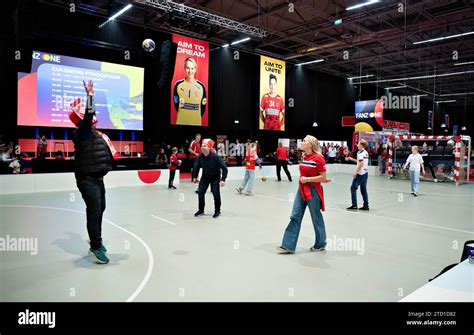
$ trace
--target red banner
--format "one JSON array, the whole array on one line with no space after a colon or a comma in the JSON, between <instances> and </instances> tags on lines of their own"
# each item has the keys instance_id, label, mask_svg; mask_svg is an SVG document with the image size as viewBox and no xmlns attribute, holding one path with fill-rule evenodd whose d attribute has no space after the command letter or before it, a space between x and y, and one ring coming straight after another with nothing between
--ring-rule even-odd
<instances>
[{"instance_id":1,"label":"red banner","mask_svg":"<svg viewBox=\"0 0 474 335\"><path fill-rule=\"evenodd\" d=\"M353 126L351 127L355 126L355 120L356 122L355 116L342 116L342 120L341 118L342 123L342 127L346 127Z\"/></svg>"},{"instance_id":2,"label":"red banner","mask_svg":"<svg viewBox=\"0 0 474 335\"><path fill-rule=\"evenodd\" d=\"M387 120L383 120L383 128L386 129L394 129L410 131L410 123L406 123L402 122Z\"/></svg>"},{"instance_id":3,"label":"red banner","mask_svg":"<svg viewBox=\"0 0 474 335\"><path fill-rule=\"evenodd\" d=\"M208 98L209 94L208 89L209 65L209 43L204 41L178 35L173 35L172 40L174 43L178 44L176 60L171 90L171 124L202 126L208 126Z\"/></svg>"}]
</instances>

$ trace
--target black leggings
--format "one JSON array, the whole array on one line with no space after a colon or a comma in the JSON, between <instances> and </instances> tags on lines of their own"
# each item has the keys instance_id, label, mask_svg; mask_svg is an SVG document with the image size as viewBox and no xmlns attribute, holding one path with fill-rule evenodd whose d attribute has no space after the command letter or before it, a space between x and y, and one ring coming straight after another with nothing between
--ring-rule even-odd
<instances>
[{"instance_id":1,"label":"black leggings","mask_svg":"<svg viewBox=\"0 0 474 335\"><path fill-rule=\"evenodd\" d=\"M173 182L175 177L176 171L177 170L170 170L169 183L168 187L169 187L173 186Z\"/></svg>"}]
</instances>

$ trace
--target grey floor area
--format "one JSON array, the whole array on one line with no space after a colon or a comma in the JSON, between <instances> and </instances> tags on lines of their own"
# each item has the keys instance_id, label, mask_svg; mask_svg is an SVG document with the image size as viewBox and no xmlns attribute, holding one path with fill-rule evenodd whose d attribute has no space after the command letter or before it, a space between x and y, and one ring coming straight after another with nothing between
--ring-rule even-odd
<instances>
[{"instance_id":1,"label":"grey floor area","mask_svg":"<svg viewBox=\"0 0 474 335\"><path fill-rule=\"evenodd\" d=\"M349 187L352 175L332 175L333 182L325 186L327 208L324 212L329 250L311 254L308 249L314 244L314 234L309 213L305 214L296 255L279 255L276 251L288 223L297 183L255 180L255 196L236 195L237 181L229 181L222 190L222 217L212 219L213 206L211 193L207 194L206 216L197 219L193 215L197 208L196 185L183 181L178 190L169 190L163 186L107 189L107 208L104 216L103 235L111 262L107 265L97 265L87 254L87 235L85 223L85 206L78 191L0 196L0 238L38 238L38 254L10 250L0 252L0 301L397 301L423 285L447 265L459 261L464 240L474 239L474 185L458 186L423 182L417 199L410 195L409 182L378 177L369 178L370 213L352 213L345 210L350 203Z\"/></svg>"}]
</instances>

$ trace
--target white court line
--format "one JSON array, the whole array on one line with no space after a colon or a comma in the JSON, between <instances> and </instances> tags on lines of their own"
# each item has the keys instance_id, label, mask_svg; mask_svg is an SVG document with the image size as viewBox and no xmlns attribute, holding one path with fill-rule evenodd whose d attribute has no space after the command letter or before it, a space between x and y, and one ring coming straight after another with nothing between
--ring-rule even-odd
<instances>
[{"instance_id":1,"label":"white court line","mask_svg":"<svg viewBox=\"0 0 474 335\"><path fill-rule=\"evenodd\" d=\"M176 225L176 223L170 221L154 215L151 215L153 218L163 221L172 225Z\"/></svg>"},{"instance_id":2,"label":"white court line","mask_svg":"<svg viewBox=\"0 0 474 335\"><path fill-rule=\"evenodd\" d=\"M426 193L422 193L422 194L429 195L435 195L453 197L474 197L474 194L458 194L452 193L448 194L448 193L427 192ZM370 187L370 191L371 190L379 192L387 192L387 190L386 189L382 189ZM407 188L407 189L402 191L396 190L388 190L392 192L403 193L408 193L409 189ZM347 183L335 182L333 183L336 184L346 186L350 188L351 183L345 184ZM461 186L456 186L459 187L463 187Z\"/></svg>"},{"instance_id":3,"label":"white court line","mask_svg":"<svg viewBox=\"0 0 474 335\"><path fill-rule=\"evenodd\" d=\"M329 209L349 214L353 215L354 214L359 215L370 216L378 218L391 220L406 223L423 226L434 228L442 229L452 231L466 233L470 234L474 234L474 231L468 231L451 228L433 225L411 221L388 217L365 213L354 212L350 212L346 210L343 210L338 208L326 206L327 209ZM256 193L255 197L265 198L268 199L281 201L286 202L294 202L292 201L273 197L258 195Z\"/></svg>"},{"instance_id":4,"label":"white court line","mask_svg":"<svg viewBox=\"0 0 474 335\"><path fill-rule=\"evenodd\" d=\"M145 286L151 276L152 270L153 272L154 260L153 255L149 247L140 237L133 233L107 219L103 218L103 222L104 221L121 230L129 234L140 242L144 247L147 252L149 261L147 271L144 278L138 287L126 301L127 302L131 302L138 296ZM70 209L53 207L41 206L19 205L0 205L0 207L16 207L33 208L50 209L66 211L78 213L86 215L86 213L81 211Z\"/></svg>"}]
</instances>

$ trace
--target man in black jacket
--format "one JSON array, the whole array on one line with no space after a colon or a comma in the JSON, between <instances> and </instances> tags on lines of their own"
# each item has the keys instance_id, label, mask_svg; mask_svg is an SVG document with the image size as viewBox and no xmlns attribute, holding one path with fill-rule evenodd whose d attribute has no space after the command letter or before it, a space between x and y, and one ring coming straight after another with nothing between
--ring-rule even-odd
<instances>
[{"instance_id":1,"label":"man in black jacket","mask_svg":"<svg viewBox=\"0 0 474 335\"><path fill-rule=\"evenodd\" d=\"M90 241L90 245L89 254L96 257L97 263L106 264L110 261L106 255L106 249L102 242L102 217L106 206L105 189L103 181L103 177L112 169L112 161L115 156L116 152L107 136L97 131L96 125L93 84L90 80L88 83L84 82L84 86L87 94L87 99L85 109L85 114L81 112L80 98L72 104L73 110L69 115L70 119L78 128L74 135L73 140L75 148L75 171L76 183L86 204L87 224L87 228Z\"/></svg>"},{"instance_id":2,"label":"man in black jacket","mask_svg":"<svg viewBox=\"0 0 474 335\"><path fill-rule=\"evenodd\" d=\"M205 138L202 143L201 154L198 156L196 164L196 172L195 176L197 176L201 167L203 171L199 184L198 192L199 202L199 210L195 214L196 217L204 214L205 200L205 194L210 184L213 195L214 199L215 211L213 218L217 218L220 214L221 204L220 191L219 186L223 188L228 173L228 169L222 159L217 155L213 149L214 141Z\"/></svg>"}]
</instances>

